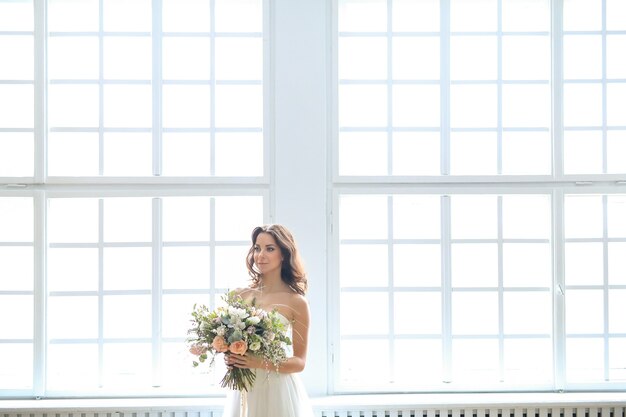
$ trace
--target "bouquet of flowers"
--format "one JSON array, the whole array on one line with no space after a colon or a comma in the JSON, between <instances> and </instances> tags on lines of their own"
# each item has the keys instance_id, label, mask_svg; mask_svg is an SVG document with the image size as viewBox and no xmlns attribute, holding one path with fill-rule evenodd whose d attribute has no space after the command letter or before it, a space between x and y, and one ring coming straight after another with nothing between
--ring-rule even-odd
<instances>
[{"instance_id":1,"label":"bouquet of flowers","mask_svg":"<svg viewBox=\"0 0 626 417\"><path fill-rule=\"evenodd\" d=\"M195 305L192 314L192 327L188 331L189 336L187 340L190 344L190 352L199 359L193 362L194 367L207 360L211 356L210 366L214 363L217 353L254 354L273 364L276 369L286 358L285 346L292 344L286 333L286 327L276 311L267 312L246 301L234 292L230 292L223 297L226 305L211 311L204 305ZM250 369L232 367L228 369L221 382L221 386L247 392L254 382L256 374Z\"/></svg>"}]
</instances>

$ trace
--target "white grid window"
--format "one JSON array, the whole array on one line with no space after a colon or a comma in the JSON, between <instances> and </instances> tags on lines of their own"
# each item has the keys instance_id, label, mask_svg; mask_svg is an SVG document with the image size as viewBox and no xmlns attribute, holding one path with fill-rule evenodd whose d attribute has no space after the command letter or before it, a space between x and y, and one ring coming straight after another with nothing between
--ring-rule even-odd
<instances>
[{"instance_id":1,"label":"white grid window","mask_svg":"<svg viewBox=\"0 0 626 417\"><path fill-rule=\"evenodd\" d=\"M626 7L622 1L530 0L336 0L333 26L336 51L333 75L335 104L333 186L334 273L340 278L333 288L340 323L334 330L334 392L487 391L622 389L625 383L621 351L624 347L624 232L623 187L626 171L623 100L626 84L622 51L626 37Z\"/></svg>"}]
</instances>

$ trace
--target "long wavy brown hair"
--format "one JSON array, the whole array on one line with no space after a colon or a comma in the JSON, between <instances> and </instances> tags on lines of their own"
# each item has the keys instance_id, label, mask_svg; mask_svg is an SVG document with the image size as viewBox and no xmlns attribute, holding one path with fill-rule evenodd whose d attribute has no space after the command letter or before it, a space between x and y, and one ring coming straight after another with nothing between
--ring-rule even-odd
<instances>
[{"instance_id":1,"label":"long wavy brown hair","mask_svg":"<svg viewBox=\"0 0 626 417\"><path fill-rule=\"evenodd\" d=\"M281 269L281 275L282 281L288 285L292 290L301 295L305 295L308 287L307 279L303 264L294 238L289 230L281 225L274 224L270 225L258 226L253 230L251 235L252 245L246 257L246 263L249 274L252 279L252 287L256 288L260 286L262 275L255 267L254 262L254 248L256 244L257 237L262 233L268 233L274 238L281 251L283 258Z\"/></svg>"}]
</instances>

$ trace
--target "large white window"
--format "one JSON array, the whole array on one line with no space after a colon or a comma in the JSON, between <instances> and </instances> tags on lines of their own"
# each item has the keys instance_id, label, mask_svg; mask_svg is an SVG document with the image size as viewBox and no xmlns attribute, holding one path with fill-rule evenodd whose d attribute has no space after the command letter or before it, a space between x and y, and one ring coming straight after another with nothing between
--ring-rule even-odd
<instances>
[{"instance_id":1,"label":"large white window","mask_svg":"<svg viewBox=\"0 0 626 417\"><path fill-rule=\"evenodd\" d=\"M380 391L547 390L624 388L626 382L622 350L626 341L624 310L625 200L626 155L624 151L626 79L623 52L626 29L625 3L614 0L580 1L570 0L336 0L333 33L335 45L333 89L336 115L333 138L333 274L340 278L331 284L340 322L332 335L335 361L333 387L336 392Z\"/></svg>"},{"instance_id":2,"label":"large white window","mask_svg":"<svg viewBox=\"0 0 626 417\"><path fill-rule=\"evenodd\" d=\"M268 5L261 0L46 0L0 1L0 227L0 396L196 395L221 392L218 385L223 366L194 368L185 341L194 303L216 306L225 291L248 284L245 263L251 229L270 220L268 134L266 130L266 30Z\"/></svg>"}]
</instances>

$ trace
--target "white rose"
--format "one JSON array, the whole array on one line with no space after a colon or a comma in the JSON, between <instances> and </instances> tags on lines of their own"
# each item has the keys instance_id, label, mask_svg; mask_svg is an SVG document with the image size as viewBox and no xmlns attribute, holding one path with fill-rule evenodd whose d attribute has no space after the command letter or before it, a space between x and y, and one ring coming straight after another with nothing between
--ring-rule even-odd
<instances>
[{"instance_id":1,"label":"white rose","mask_svg":"<svg viewBox=\"0 0 626 417\"><path fill-rule=\"evenodd\" d=\"M216 334L220 336L224 336L227 328L225 326L221 326L216 329Z\"/></svg>"},{"instance_id":2,"label":"white rose","mask_svg":"<svg viewBox=\"0 0 626 417\"><path fill-rule=\"evenodd\" d=\"M249 345L249 349L252 351L257 351L261 346L260 342L256 341L257 342L254 342Z\"/></svg>"},{"instance_id":3,"label":"white rose","mask_svg":"<svg viewBox=\"0 0 626 417\"><path fill-rule=\"evenodd\" d=\"M249 325L255 325L259 323L260 322L260 318L256 316L252 316L252 317L247 318L246 323Z\"/></svg>"}]
</instances>

